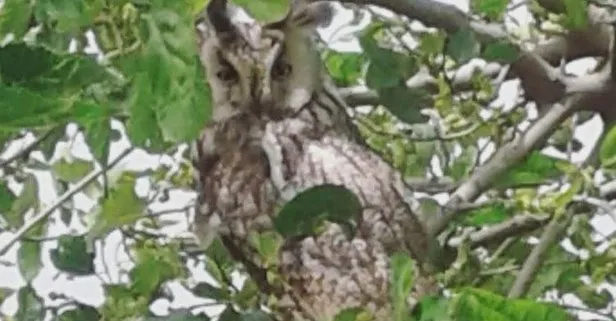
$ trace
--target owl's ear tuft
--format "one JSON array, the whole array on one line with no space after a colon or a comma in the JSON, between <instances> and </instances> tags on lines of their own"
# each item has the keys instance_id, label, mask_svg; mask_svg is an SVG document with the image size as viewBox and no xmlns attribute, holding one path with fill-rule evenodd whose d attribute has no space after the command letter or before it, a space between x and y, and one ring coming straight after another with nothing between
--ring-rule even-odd
<instances>
[{"instance_id":1,"label":"owl's ear tuft","mask_svg":"<svg viewBox=\"0 0 616 321\"><path fill-rule=\"evenodd\" d=\"M327 27L332 22L335 10L332 4L328 1L300 0L293 0L286 16L280 20L267 25L268 28L277 29L292 29L296 28L303 29L313 29L319 27Z\"/></svg>"},{"instance_id":2,"label":"owl's ear tuft","mask_svg":"<svg viewBox=\"0 0 616 321\"><path fill-rule=\"evenodd\" d=\"M210 0L206 6L198 16L195 25L199 33L205 33L205 31L209 29L214 31L219 37L224 36L232 36L235 32L235 27L232 21L231 17L235 8L231 5L228 4L228 0Z\"/></svg>"}]
</instances>

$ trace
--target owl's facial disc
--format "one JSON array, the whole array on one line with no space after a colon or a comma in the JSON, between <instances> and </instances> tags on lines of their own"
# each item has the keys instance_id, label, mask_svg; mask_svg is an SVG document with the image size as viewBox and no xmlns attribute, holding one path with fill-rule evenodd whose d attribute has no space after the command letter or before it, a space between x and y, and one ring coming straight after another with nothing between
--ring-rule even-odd
<instances>
[{"instance_id":1,"label":"owl's facial disc","mask_svg":"<svg viewBox=\"0 0 616 321\"><path fill-rule=\"evenodd\" d=\"M261 25L238 8L227 4L227 0L211 0L201 18L197 20L196 27L200 58L206 70L208 82L211 87L215 105L213 117L215 121L225 119L239 113L252 113L260 117L277 119L295 111L309 99L311 93L318 87L319 61L318 54L312 46L310 34L314 31L315 11L305 10L298 12L291 10L285 18L277 22L266 25Z\"/></svg>"}]
</instances>

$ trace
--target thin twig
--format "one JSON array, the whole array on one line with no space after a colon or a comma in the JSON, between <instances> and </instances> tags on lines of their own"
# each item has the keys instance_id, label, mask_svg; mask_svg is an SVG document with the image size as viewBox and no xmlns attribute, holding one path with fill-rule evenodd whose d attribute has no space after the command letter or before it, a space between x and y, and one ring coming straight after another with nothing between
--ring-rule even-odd
<instances>
[{"instance_id":1,"label":"thin twig","mask_svg":"<svg viewBox=\"0 0 616 321\"><path fill-rule=\"evenodd\" d=\"M5 254L11 247L14 244L18 241L33 227L45 219L64 203L87 186L105 172L105 168L101 168L92 172L86 176L78 183L57 199L52 205L42 212L38 214L26 223L13 235L9 239L3 246L0 246L0 256ZM133 146L124 151L115 159L109 163L108 169L113 167L134 150Z\"/></svg>"},{"instance_id":2,"label":"thin twig","mask_svg":"<svg viewBox=\"0 0 616 321\"><path fill-rule=\"evenodd\" d=\"M524 263L521 270L517 274L516 279L508 294L508 298L518 298L524 295L527 291L542 263L543 258L549 250L557 241L560 235L566 227L572 214L569 210L561 217L557 217L553 218L544 231L539 242L533 249Z\"/></svg>"},{"instance_id":3,"label":"thin twig","mask_svg":"<svg viewBox=\"0 0 616 321\"><path fill-rule=\"evenodd\" d=\"M13 155L6 159L0 162L0 168L4 168L13 162L36 149L43 142L52 135L56 129L55 127L47 131L33 142Z\"/></svg>"}]
</instances>

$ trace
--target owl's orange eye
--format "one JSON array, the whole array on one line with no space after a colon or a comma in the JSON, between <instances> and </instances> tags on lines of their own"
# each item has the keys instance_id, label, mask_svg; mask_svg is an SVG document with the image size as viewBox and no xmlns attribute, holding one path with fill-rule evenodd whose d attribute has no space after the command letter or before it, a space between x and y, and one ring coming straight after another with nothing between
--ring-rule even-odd
<instances>
[{"instance_id":1,"label":"owl's orange eye","mask_svg":"<svg viewBox=\"0 0 616 321\"><path fill-rule=\"evenodd\" d=\"M237 72L232 68L224 68L216 73L216 77L221 80L226 82L235 80L239 77L238 76Z\"/></svg>"},{"instance_id":2,"label":"owl's orange eye","mask_svg":"<svg viewBox=\"0 0 616 321\"><path fill-rule=\"evenodd\" d=\"M272 71L272 77L278 79L289 75L292 71L292 67L291 65L286 63L280 62L275 65Z\"/></svg>"}]
</instances>

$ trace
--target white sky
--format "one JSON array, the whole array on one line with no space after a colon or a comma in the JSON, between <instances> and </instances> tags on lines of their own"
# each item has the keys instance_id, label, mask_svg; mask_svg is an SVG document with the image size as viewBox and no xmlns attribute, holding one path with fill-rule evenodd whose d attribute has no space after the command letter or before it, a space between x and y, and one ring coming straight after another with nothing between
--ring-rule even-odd
<instances>
[{"instance_id":1,"label":"white sky","mask_svg":"<svg viewBox=\"0 0 616 321\"><path fill-rule=\"evenodd\" d=\"M50 291L58 292L89 305L100 305L105 301L99 278L93 276L68 279L54 268L49 259L48 250L55 247L55 241L45 242L43 250L43 269L33 282L35 289L45 298ZM149 168L155 168L162 164L177 166L177 158L152 156L142 151L135 151L115 168L115 172L126 170L140 171ZM118 253L120 234L115 232L105 239L104 256L110 269L110 275L103 277L115 282L119 281L118 266L129 270L130 266L127 256ZM9 252L0 258L0 286L16 289L26 284L15 266L18 246L13 246ZM585 145L581 152L574 154L574 161L580 161L587 156L602 130L602 122L596 118L577 128L576 135ZM154 312L163 313L170 307L192 306L199 302L208 302L203 300L197 301L177 283L173 283L168 286L174 293L175 300L171 303L161 300L154 305ZM91 156L81 135L77 135L72 143L60 143L55 158L67 155L89 160ZM39 193L42 209L54 202L58 196L53 186L50 174L40 171L36 173L41 187ZM194 194L175 190L166 204L155 204L150 207L153 211L181 208L193 200ZM513 99L518 95L516 81L508 81L501 89L499 99L508 106L513 106ZM331 44L333 48L343 50L359 50L359 45L355 40L345 41L345 35L337 32ZM333 32L350 20L352 15L345 11L322 33L323 39L330 39ZM177 223L165 229L171 235L178 235L187 230L187 221L180 215L166 215ZM59 235L69 232L84 232L84 228L76 223L68 229L62 224L52 224L49 232L50 236ZM604 233L608 233L616 229L614 223L605 217L597 217L593 223ZM28 145L35 138L28 136L10 147L1 157L6 158ZM75 198L75 207L88 211L92 209L96 203L86 196L82 194ZM2 313L13 315L17 310L17 301L14 294L0 306ZM120 141L112 144L110 157L113 158L130 146L124 134ZM530 16L523 5L510 14L522 25L529 23ZM585 73L590 66L588 60L571 63L567 67L570 72L578 74ZM204 271L203 266L192 266L195 281L207 281L215 283ZM147 194L150 187L146 180L142 179L138 184L138 192L142 195ZM468 1L441 0L455 5L467 11ZM0 233L0 247L11 236L10 232ZM97 260L97 272L103 272L99 256ZM207 312L217 314L220 309L211 309ZM118 122L113 127L124 132ZM76 128L71 128L67 131L72 136ZM17 184L12 184L17 189L22 188ZM481 62L473 62L481 65Z\"/></svg>"}]
</instances>

